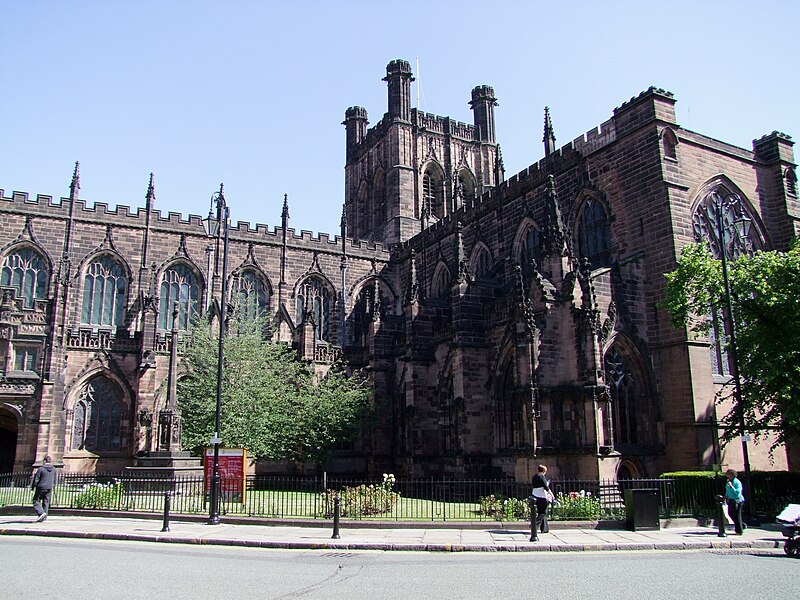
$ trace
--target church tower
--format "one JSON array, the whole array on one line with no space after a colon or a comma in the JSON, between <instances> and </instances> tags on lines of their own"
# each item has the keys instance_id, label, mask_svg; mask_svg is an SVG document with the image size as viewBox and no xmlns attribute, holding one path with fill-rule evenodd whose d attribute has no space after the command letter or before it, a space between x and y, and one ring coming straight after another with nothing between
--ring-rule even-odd
<instances>
[{"instance_id":1,"label":"church tower","mask_svg":"<svg viewBox=\"0 0 800 600\"><path fill-rule=\"evenodd\" d=\"M364 107L354 106L347 109L343 124L346 128L345 209L350 234L353 238L379 242L390 246L406 241L427 227L447 217L498 183L502 177L502 169L498 168L499 150L495 137L494 112L496 101L493 88L485 85L473 88L469 104L474 112L474 125L422 112L411 106L411 84L414 80L409 61L393 60L386 67L388 98L387 111L375 126L368 129L368 114Z\"/></svg>"}]
</instances>

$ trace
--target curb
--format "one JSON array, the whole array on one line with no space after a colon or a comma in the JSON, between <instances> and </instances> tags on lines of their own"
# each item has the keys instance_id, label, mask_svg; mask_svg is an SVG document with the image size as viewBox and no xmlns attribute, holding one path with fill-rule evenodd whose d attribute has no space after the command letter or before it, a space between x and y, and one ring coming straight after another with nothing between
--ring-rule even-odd
<instances>
[{"instance_id":1,"label":"curb","mask_svg":"<svg viewBox=\"0 0 800 600\"><path fill-rule=\"evenodd\" d=\"M671 551L692 550L747 549L773 549L782 547L782 540L768 541L724 540L680 542L645 543L631 542L591 544L544 544L540 543L495 545L467 544L429 544L331 541L308 542L234 539L227 538L177 536L99 532L59 531L47 530L34 531L21 528L0 528L0 535L149 542L208 546L248 547L276 549L317 550L369 550L392 551L443 552L453 553L468 552L575 552L667 550Z\"/></svg>"}]
</instances>

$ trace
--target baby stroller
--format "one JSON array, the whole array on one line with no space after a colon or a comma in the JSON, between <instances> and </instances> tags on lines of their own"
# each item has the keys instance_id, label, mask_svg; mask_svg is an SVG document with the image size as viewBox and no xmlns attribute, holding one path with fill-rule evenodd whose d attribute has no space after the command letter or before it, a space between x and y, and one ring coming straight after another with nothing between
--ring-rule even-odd
<instances>
[{"instance_id":1,"label":"baby stroller","mask_svg":"<svg viewBox=\"0 0 800 600\"><path fill-rule=\"evenodd\" d=\"M786 539L784 545L784 550L787 555L794 558L800 558L800 504L790 504L775 518L782 526L782 531Z\"/></svg>"}]
</instances>

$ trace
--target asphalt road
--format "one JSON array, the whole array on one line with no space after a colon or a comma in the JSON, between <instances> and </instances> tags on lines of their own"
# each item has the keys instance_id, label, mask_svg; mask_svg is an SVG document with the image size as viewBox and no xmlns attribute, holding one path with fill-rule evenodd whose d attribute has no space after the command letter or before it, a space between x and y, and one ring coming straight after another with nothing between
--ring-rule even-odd
<instances>
[{"instance_id":1,"label":"asphalt road","mask_svg":"<svg viewBox=\"0 0 800 600\"><path fill-rule=\"evenodd\" d=\"M360 551L345 552L276 550L106 541L4 537L0 538L0 586L3 598L70 599L238 599L369 599L526 598L568 599L631 598L652 600L679 598L794 598L800 571L800 560L785 557L781 550L722 551L555 553L439 553Z\"/></svg>"}]
</instances>

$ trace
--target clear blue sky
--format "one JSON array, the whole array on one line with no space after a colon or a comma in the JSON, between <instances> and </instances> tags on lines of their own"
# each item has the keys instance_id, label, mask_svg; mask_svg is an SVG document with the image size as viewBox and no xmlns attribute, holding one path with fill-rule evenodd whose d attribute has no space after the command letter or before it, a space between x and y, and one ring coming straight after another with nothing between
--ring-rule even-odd
<instances>
[{"instance_id":1,"label":"clear blue sky","mask_svg":"<svg viewBox=\"0 0 800 600\"><path fill-rule=\"evenodd\" d=\"M753 139L777 129L800 139L797 37L800 24L800 1L573 1L568 2L452 1L220 1L4 0L0 4L0 188L66 197L74 162L81 161L81 198L89 202L143 206L149 172L154 172L159 210L206 215L211 195L223 181L233 221L279 225L283 193L289 195L292 228L337 233L344 190L344 110L352 104L366 107L373 125L386 111L385 65L396 57L420 64L422 110L472 123L468 101L474 85L491 84L498 98L497 131L509 177L542 157L543 106L550 106L559 147L609 118L614 108L652 84L675 92L680 125L749 149Z\"/></svg>"}]
</instances>

